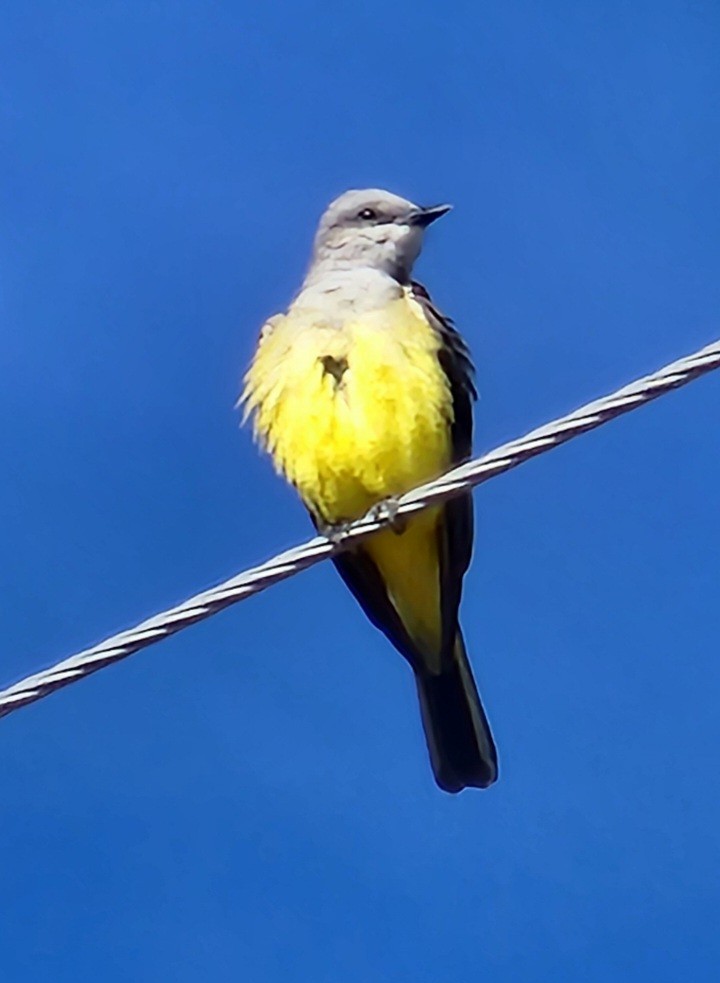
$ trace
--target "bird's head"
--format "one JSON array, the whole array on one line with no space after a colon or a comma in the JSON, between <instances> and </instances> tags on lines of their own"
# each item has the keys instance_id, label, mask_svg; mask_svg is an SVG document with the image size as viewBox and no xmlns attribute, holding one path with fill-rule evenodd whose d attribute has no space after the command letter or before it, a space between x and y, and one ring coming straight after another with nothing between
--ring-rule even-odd
<instances>
[{"instance_id":1,"label":"bird's head","mask_svg":"<svg viewBox=\"0 0 720 983\"><path fill-rule=\"evenodd\" d=\"M335 270L359 268L373 268L388 274L401 283L407 282L422 245L423 234L428 225L450 210L450 205L422 207L387 191L376 189L347 191L331 203L321 218L314 242L312 269Z\"/></svg>"}]
</instances>

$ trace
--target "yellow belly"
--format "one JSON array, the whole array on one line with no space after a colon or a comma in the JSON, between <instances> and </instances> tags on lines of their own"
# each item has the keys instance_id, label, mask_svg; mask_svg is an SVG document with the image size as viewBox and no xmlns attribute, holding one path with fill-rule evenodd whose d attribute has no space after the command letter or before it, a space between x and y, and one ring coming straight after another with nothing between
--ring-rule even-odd
<instances>
[{"instance_id":1,"label":"yellow belly","mask_svg":"<svg viewBox=\"0 0 720 983\"><path fill-rule=\"evenodd\" d=\"M377 501L402 492L444 470L450 462L450 427L452 408L449 385L437 359L439 341L416 302L404 297L382 311L370 312L338 329L310 322L299 328L284 317L260 346L247 377L245 394L249 409L255 413L255 432L272 456L276 466L297 489L307 505L329 523L356 518ZM325 356L348 363L340 382L323 365Z\"/></svg>"},{"instance_id":2,"label":"yellow belly","mask_svg":"<svg viewBox=\"0 0 720 983\"><path fill-rule=\"evenodd\" d=\"M451 460L450 428L453 416L449 383L438 362L439 340L416 302L406 296L383 310L371 312L338 328L311 321L299 325L281 317L261 343L246 379L245 398L249 412L254 412L255 433L271 455L276 467L298 490L305 504L322 520L332 523L355 519L384 498L401 493L447 469ZM440 592L436 537L439 510L432 509L413 519L401 536L392 531L380 533L364 544L383 576L391 599L413 636L427 648L436 649L440 643ZM330 357L335 367L347 365L339 380L326 367L325 358Z\"/></svg>"}]
</instances>

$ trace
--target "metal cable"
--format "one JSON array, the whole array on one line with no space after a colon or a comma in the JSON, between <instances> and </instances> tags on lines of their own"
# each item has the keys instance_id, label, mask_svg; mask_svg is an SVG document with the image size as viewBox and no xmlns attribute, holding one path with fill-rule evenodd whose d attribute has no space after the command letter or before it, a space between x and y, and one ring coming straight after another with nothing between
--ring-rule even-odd
<instances>
[{"instance_id":1,"label":"metal cable","mask_svg":"<svg viewBox=\"0 0 720 983\"><path fill-rule=\"evenodd\" d=\"M376 509L347 528L336 543L321 536L287 551L139 624L0 691L0 717L36 701L70 683L85 677L220 611L309 567L388 524L396 517L410 514L448 499L503 473L538 455L720 367L720 340L691 355L682 358L610 395L587 404L570 414L534 430L525 436L502 445L479 458L464 463L436 479L404 494L391 509Z\"/></svg>"}]
</instances>

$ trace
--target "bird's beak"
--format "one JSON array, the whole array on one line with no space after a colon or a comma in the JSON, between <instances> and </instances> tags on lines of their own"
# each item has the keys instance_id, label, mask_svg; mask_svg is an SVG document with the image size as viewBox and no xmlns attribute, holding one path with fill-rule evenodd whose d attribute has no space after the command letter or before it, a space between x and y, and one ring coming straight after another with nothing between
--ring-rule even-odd
<instances>
[{"instance_id":1,"label":"bird's beak","mask_svg":"<svg viewBox=\"0 0 720 983\"><path fill-rule=\"evenodd\" d=\"M417 209L411 214L410 223L424 228L451 210L452 206L448 204L442 204L438 205Z\"/></svg>"}]
</instances>

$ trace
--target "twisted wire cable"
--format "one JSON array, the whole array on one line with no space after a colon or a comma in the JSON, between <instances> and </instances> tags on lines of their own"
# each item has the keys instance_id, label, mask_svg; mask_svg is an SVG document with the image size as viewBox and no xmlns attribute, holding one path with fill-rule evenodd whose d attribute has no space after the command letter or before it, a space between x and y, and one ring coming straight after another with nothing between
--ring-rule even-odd
<instances>
[{"instance_id":1,"label":"twisted wire cable","mask_svg":"<svg viewBox=\"0 0 720 983\"><path fill-rule=\"evenodd\" d=\"M397 519L446 500L512 469L520 464L686 384L720 366L720 340L577 410L498 447L481 457L465 462L443 475L404 494L389 508L375 508L331 540L321 536L289 550L175 606L68 658L51 667L29 676L0 691L0 717L32 703L67 685L119 661L303 570L390 524Z\"/></svg>"}]
</instances>

